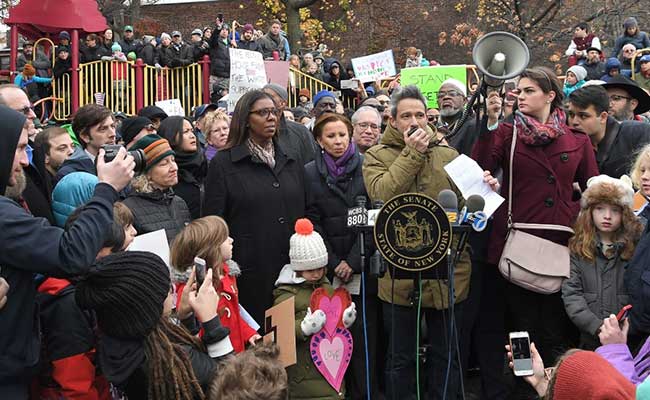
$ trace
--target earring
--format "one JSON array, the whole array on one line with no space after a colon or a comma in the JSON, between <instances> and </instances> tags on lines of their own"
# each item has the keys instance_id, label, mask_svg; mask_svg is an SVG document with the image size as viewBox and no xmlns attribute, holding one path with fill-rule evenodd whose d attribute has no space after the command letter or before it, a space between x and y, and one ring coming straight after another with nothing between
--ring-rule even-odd
<instances>
[{"instance_id":1,"label":"earring","mask_svg":"<svg viewBox=\"0 0 650 400\"><path fill-rule=\"evenodd\" d=\"M548 100L547 99L546 104L550 104L551 102L552 101Z\"/></svg>"}]
</instances>

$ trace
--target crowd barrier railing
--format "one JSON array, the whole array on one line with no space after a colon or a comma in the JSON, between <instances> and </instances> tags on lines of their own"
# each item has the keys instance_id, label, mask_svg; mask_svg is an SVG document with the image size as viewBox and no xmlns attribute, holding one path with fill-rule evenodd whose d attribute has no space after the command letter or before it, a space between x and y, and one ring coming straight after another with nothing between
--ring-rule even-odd
<instances>
[{"instance_id":1,"label":"crowd barrier railing","mask_svg":"<svg viewBox=\"0 0 650 400\"><path fill-rule=\"evenodd\" d=\"M292 67L290 67L290 80L288 88L289 96L289 107L294 107L298 105L299 101L299 96L298 94L301 89L308 89L311 95L311 99L317 93L323 90L336 91L334 87L299 70ZM342 100L345 108L355 108L354 99L355 98L345 97Z\"/></svg>"},{"instance_id":2,"label":"crowd barrier railing","mask_svg":"<svg viewBox=\"0 0 650 400\"><path fill-rule=\"evenodd\" d=\"M79 79L79 106L81 107L87 104L94 103L103 105L115 113L121 112L127 115L132 115L136 114L135 77L132 61L119 61L113 60L111 61L95 61L88 63L80 64Z\"/></svg>"},{"instance_id":3,"label":"crowd barrier railing","mask_svg":"<svg viewBox=\"0 0 650 400\"><path fill-rule=\"evenodd\" d=\"M203 94L204 89L203 78L203 67L198 63L194 63L185 67L169 68L158 68L147 65L143 66L143 79L142 90L143 106L153 105L158 101L173 99L179 99L185 111L186 115L190 115L191 111L196 107L204 103Z\"/></svg>"}]
</instances>

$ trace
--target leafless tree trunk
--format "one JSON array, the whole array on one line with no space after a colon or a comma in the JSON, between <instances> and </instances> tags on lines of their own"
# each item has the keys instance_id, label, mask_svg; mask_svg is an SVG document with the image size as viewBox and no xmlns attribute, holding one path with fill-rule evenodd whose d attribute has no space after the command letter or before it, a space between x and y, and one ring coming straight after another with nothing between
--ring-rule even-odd
<instances>
[{"instance_id":1,"label":"leafless tree trunk","mask_svg":"<svg viewBox=\"0 0 650 400\"><path fill-rule=\"evenodd\" d=\"M290 47L294 53L299 49L303 34L303 32L300 27L300 9L310 6L317 2L319 0L282 0L282 1L286 8L287 22L287 30Z\"/></svg>"}]
</instances>

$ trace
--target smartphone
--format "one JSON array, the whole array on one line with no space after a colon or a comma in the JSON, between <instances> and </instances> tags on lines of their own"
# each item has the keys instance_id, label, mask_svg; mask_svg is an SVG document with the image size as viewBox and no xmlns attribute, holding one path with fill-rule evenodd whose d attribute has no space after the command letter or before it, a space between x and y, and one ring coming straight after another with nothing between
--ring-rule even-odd
<instances>
[{"instance_id":1,"label":"smartphone","mask_svg":"<svg viewBox=\"0 0 650 400\"><path fill-rule=\"evenodd\" d=\"M628 317L629 312L632 307L632 305L630 304L623 306L622 308L619 312L616 317L619 322L623 322L624 319Z\"/></svg>"},{"instance_id":2,"label":"smartphone","mask_svg":"<svg viewBox=\"0 0 650 400\"><path fill-rule=\"evenodd\" d=\"M224 14L222 13L218 13L217 15L217 19L221 22L225 21L224 20Z\"/></svg>"},{"instance_id":3,"label":"smartphone","mask_svg":"<svg viewBox=\"0 0 650 400\"><path fill-rule=\"evenodd\" d=\"M197 285L197 291L199 287L200 288L203 283L205 279L206 273L206 264L205 260L199 257L194 257L195 274Z\"/></svg>"},{"instance_id":4,"label":"smartphone","mask_svg":"<svg viewBox=\"0 0 650 400\"><path fill-rule=\"evenodd\" d=\"M512 355L514 376L529 376L533 375L533 367L530 346L530 340L528 332L509 332L510 347Z\"/></svg>"}]
</instances>

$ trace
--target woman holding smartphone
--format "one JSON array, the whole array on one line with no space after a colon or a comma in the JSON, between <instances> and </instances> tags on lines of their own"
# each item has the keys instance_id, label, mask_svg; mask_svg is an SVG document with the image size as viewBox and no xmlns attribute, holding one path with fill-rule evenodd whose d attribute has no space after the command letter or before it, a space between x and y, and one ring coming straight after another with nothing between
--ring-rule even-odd
<instances>
[{"instance_id":1,"label":"woman holding smartphone","mask_svg":"<svg viewBox=\"0 0 650 400\"><path fill-rule=\"evenodd\" d=\"M562 106L562 87L552 71L542 66L524 70L516 88L517 102L512 124L498 121L502 108L502 100L497 93L491 93L487 99L487 121L473 149L473 157L486 172L486 181L496 186L496 181L489 172L501 168L504 172L503 192L506 202L495 213L488 252L488 264L498 265L505 243L508 231L507 219L508 185L512 184L512 221L518 223L554 224L570 227L578 214L580 206L574 192L574 181L584 190L589 178L598 174L594 152L588 137L571 131L566 124L566 119ZM576 330L566 314L560 293L540 294L507 282L505 291L508 314L513 330L529 332L532 341L536 342L541 352L547 357L545 361L549 364L573 345L577 335ZM547 230L534 230L529 233L562 245L567 245L570 233ZM514 128L516 144L512 166L512 182L509 182L510 156Z\"/></svg>"}]
</instances>

